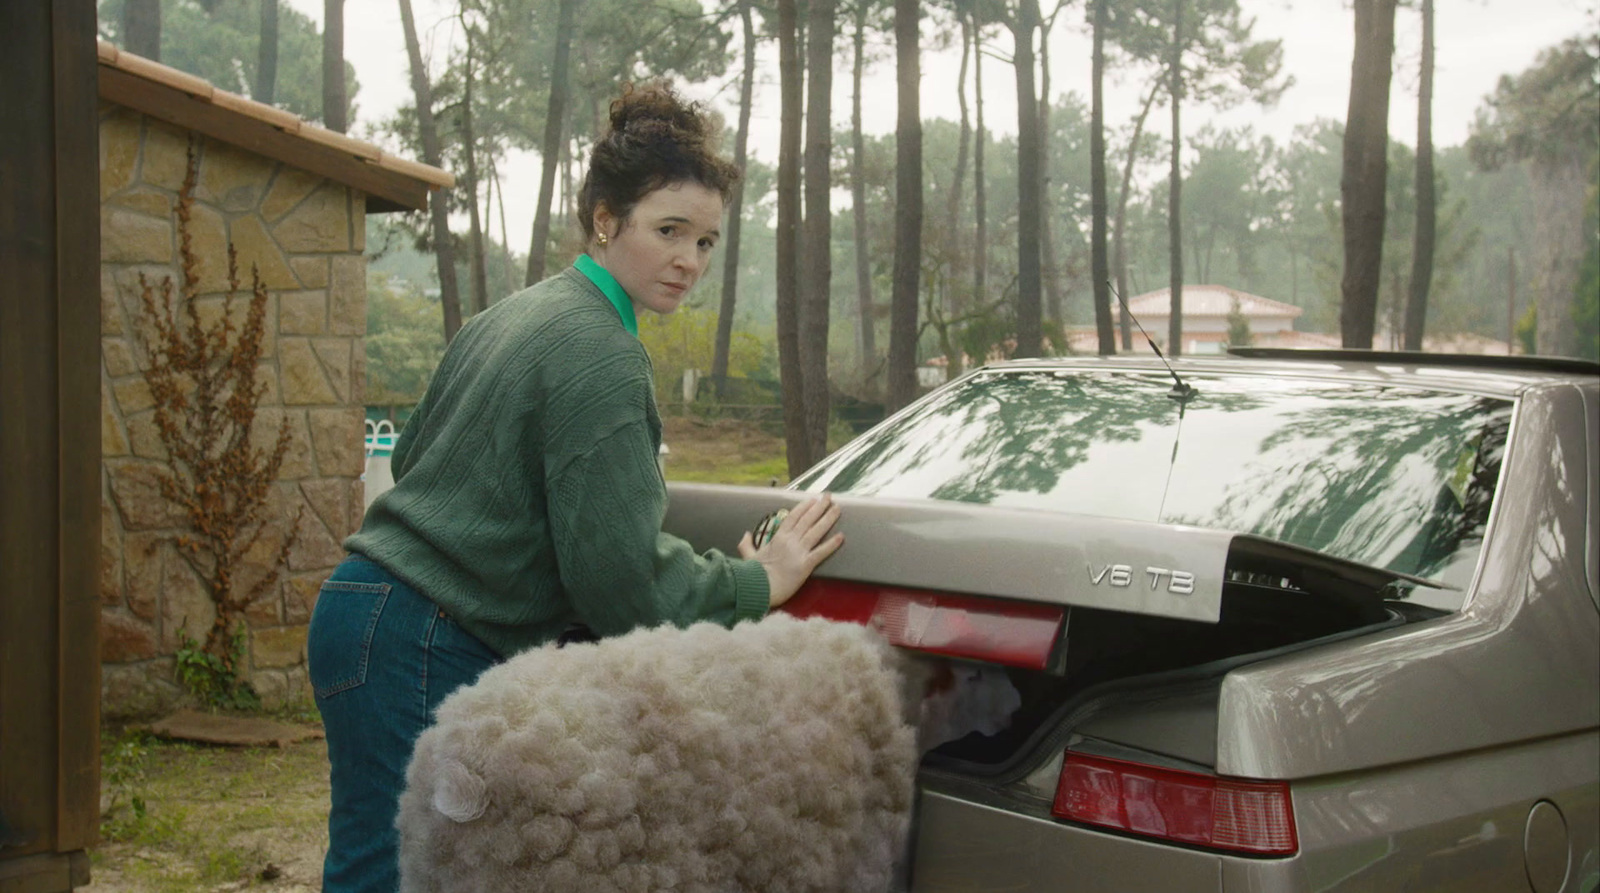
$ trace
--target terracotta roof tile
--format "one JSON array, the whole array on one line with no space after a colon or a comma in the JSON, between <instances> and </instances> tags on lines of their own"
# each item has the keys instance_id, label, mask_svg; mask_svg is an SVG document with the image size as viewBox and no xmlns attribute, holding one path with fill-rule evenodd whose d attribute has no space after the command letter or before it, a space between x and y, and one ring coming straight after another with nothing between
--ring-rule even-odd
<instances>
[{"instance_id":1,"label":"terracotta roof tile","mask_svg":"<svg viewBox=\"0 0 1600 893\"><path fill-rule=\"evenodd\" d=\"M385 153L380 147L316 125L282 109L218 89L203 79L120 49L103 40L98 42L97 55L100 63L139 77L177 89L229 111L267 123L288 134L345 152L377 167L415 179L435 188L449 188L455 185L455 175L435 167Z\"/></svg>"},{"instance_id":2,"label":"terracotta roof tile","mask_svg":"<svg viewBox=\"0 0 1600 893\"><path fill-rule=\"evenodd\" d=\"M391 155L383 154L378 163L386 169L418 179L426 179L426 174L439 171L438 169L416 161Z\"/></svg>"},{"instance_id":3,"label":"terracotta roof tile","mask_svg":"<svg viewBox=\"0 0 1600 893\"><path fill-rule=\"evenodd\" d=\"M309 124L302 124L298 132L299 136L308 140L332 147L380 165L384 154L379 147L356 139L335 131ZM429 166L428 170L438 170Z\"/></svg>"},{"instance_id":4,"label":"terracotta roof tile","mask_svg":"<svg viewBox=\"0 0 1600 893\"><path fill-rule=\"evenodd\" d=\"M109 60L101 56L101 64L109 64L131 74L178 89L204 100L211 100L216 90L208 81L198 77L133 54L120 51Z\"/></svg>"},{"instance_id":5,"label":"terracotta roof tile","mask_svg":"<svg viewBox=\"0 0 1600 893\"><path fill-rule=\"evenodd\" d=\"M289 134L300 134L304 122L297 115L282 109L257 102L227 91L216 91L212 98L212 102L219 107L266 122Z\"/></svg>"}]
</instances>

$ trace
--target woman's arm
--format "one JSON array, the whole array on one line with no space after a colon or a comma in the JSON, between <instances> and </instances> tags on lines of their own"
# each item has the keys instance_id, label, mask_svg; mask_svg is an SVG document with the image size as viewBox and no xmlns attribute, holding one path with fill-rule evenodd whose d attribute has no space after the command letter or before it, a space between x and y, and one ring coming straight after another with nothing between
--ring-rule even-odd
<instances>
[{"instance_id":1,"label":"woman's arm","mask_svg":"<svg viewBox=\"0 0 1600 893\"><path fill-rule=\"evenodd\" d=\"M683 540L661 532L667 497L657 466L645 420L641 419L607 432L582 453L546 457L555 464L548 475L547 504L562 585L581 619L601 635L616 635L634 628L670 623L681 626L708 619L726 625L766 614L771 596L767 573L759 562L732 557L713 549L700 556Z\"/></svg>"},{"instance_id":2,"label":"woman's arm","mask_svg":"<svg viewBox=\"0 0 1600 893\"><path fill-rule=\"evenodd\" d=\"M581 619L603 636L667 622L682 626L705 619L726 624L760 617L792 596L816 566L841 545L842 536L828 536L839 512L830 500L814 501L796 509L779 529L778 536L758 550L747 539L739 545L742 559L713 550L698 555L686 541L660 531L668 497L656 462L657 439L651 434L648 378L635 374L595 387L576 387L552 401L566 410L553 412L545 446L546 505L563 588Z\"/></svg>"}]
</instances>

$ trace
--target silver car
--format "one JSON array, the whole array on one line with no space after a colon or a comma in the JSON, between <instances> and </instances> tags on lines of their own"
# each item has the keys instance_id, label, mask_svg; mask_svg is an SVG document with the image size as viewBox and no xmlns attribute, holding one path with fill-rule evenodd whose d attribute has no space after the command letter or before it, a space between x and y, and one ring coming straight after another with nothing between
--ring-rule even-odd
<instances>
[{"instance_id":1,"label":"silver car","mask_svg":"<svg viewBox=\"0 0 1600 893\"><path fill-rule=\"evenodd\" d=\"M823 489L839 494L847 543L787 609L872 624L901 646L1006 668L1024 703L1005 732L964 737L929 754L921 772L909 888L915 891L1593 891L1600 887L1600 494L1600 367L1572 360L1249 350L1242 359L1045 359L987 366L925 396L810 469L786 491L674 484L666 527L703 547L730 548L756 517Z\"/></svg>"}]
</instances>

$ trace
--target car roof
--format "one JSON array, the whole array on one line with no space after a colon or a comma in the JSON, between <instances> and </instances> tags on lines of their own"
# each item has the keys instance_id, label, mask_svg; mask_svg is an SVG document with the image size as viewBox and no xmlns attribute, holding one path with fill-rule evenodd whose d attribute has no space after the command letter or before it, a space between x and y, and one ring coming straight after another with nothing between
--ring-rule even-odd
<instances>
[{"instance_id":1,"label":"car roof","mask_svg":"<svg viewBox=\"0 0 1600 893\"><path fill-rule=\"evenodd\" d=\"M1170 363L1179 376L1223 374L1348 381L1352 383L1383 384L1510 398L1532 387L1573 384L1595 386L1600 383L1600 364L1565 358L1516 356L1508 357L1373 351L1236 349L1228 355L1175 359ZM984 366L986 370L1050 369L1055 370L1155 372L1166 375L1168 367L1155 355L1133 355L1045 358L1003 361Z\"/></svg>"}]
</instances>

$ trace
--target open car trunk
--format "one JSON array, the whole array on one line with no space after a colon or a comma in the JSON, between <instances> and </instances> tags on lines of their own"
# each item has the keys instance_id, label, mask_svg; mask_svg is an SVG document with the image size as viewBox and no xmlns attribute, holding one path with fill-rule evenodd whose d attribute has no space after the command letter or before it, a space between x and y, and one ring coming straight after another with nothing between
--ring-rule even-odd
<instances>
[{"instance_id":1,"label":"open car trunk","mask_svg":"<svg viewBox=\"0 0 1600 893\"><path fill-rule=\"evenodd\" d=\"M792 613L872 624L897 645L932 654L1005 666L1023 701L1009 728L995 736L972 735L939 748L928 763L959 774L1014 780L1072 736L1093 735L1197 765L1214 765L1216 699L1222 676L1236 665L1440 612L1401 601L1410 587L1439 585L1259 537L1189 527L948 502L837 496L846 543L784 609ZM741 536L770 511L795 505L809 494L773 489L673 484L665 529L701 548L734 551Z\"/></svg>"}]
</instances>

